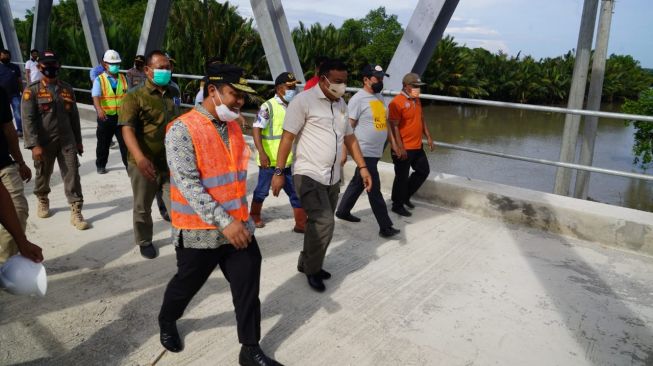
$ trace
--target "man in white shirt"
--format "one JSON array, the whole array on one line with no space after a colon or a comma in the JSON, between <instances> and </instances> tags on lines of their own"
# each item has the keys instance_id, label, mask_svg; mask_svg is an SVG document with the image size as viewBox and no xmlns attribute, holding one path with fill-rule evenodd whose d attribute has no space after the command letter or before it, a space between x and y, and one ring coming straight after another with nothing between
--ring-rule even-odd
<instances>
[{"instance_id":1,"label":"man in white shirt","mask_svg":"<svg viewBox=\"0 0 653 366\"><path fill-rule=\"evenodd\" d=\"M26 62L25 67L26 79L27 85L33 82L41 80L42 76L43 76L38 68L38 63L39 51L36 49L32 49L30 53L31 53L31 58Z\"/></svg>"},{"instance_id":2,"label":"man in white shirt","mask_svg":"<svg viewBox=\"0 0 653 366\"><path fill-rule=\"evenodd\" d=\"M272 183L273 194L277 197L285 182L283 173L288 155L295 140L295 160L293 172L293 181L302 206L308 217L304 239L304 246L298 261L298 270L305 273L309 284L314 290L321 292L325 290L324 280L332 276L322 268L326 252L334 232L334 215L340 189L340 171L338 167L344 141L359 169L365 189L369 191L372 185L372 178L367 170L358 142L348 121L347 106L342 97L345 91L347 78L347 66L340 60L328 60L321 65L318 86L298 94L288 106L284 120L283 133L277 156L277 162Z\"/></svg>"}]
</instances>

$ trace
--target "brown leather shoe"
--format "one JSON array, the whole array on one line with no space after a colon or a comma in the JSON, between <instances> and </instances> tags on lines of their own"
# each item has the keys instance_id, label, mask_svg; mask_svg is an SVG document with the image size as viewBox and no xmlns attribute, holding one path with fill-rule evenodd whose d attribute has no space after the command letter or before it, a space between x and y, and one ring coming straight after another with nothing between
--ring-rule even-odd
<instances>
[{"instance_id":1,"label":"brown leather shoe","mask_svg":"<svg viewBox=\"0 0 653 366\"><path fill-rule=\"evenodd\" d=\"M252 218L254 222L256 228L261 228L265 227L265 223L262 221L261 214L262 207L263 203L261 202L256 202L252 201L250 211L250 215Z\"/></svg>"}]
</instances>

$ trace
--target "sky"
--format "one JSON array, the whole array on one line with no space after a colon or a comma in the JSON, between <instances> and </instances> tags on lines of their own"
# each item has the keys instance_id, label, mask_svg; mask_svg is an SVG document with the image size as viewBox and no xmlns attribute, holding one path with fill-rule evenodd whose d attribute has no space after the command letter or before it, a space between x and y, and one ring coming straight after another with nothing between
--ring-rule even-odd
<instances>
[{"instance_id":1,"label":"sky","mask_svg":"<svg viewBox=\"0 0 653 366\"><path fill-rule=\"evenodd\" d=\"M530 55L537 59L545 57L556 57L576 48L584 0L460 0L445 33L454 36L456 42L472 47L481 47L493 52L502 51L510 55ZM406 27L419 0L281 0L291 29L301 22L307 25L315 23L341 25L347 18L362 18L372 9L384 6L387 13L397 15L400 23ZM653 17L653 0L616 0L610 36L609 53L632 55L644 67L653 68L653 27L650 22ZM24 17L25 10L34 6L35 0L10 0L14 17ZM230 0L232 4L237 5L240 14L246 17L252 17L251 0Z\"/></svg>"}]
</instances>

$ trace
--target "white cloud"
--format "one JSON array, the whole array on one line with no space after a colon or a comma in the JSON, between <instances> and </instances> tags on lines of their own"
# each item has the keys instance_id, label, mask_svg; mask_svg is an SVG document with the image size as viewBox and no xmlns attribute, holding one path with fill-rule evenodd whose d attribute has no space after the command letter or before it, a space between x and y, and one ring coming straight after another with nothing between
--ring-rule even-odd
<instances>
[{"instance_id":1,"label":"white cloud","mask_svg":"<svg viewBox=\"0 0 653 366\"><path fill-rule=\"evenodd\" d=\"M450 27L446 28L446 33L454 35L477 35L492 36L499 35L499 32L493 29L486 28L482 27L473 27L469 26L467 27Z\"/></svg>"}]
</instances>

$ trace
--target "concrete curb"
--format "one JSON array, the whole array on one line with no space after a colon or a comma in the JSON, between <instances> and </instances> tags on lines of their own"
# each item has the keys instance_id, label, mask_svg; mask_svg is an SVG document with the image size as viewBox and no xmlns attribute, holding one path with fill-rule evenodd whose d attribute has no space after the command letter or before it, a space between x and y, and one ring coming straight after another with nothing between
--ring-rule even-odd
<instances>
[{"instance_id":1,"label":"concrete curb","mask_svg":"<svg viewBox=\"0 0 653 366\"><path fill-rule=\"evenodd\" d=\"M646 254L653 255L653 213L588 201L547 193L440 173L432 173L415 196L419 199L452 208L460 208L475 214L499 219L509 223L519 224L588 241L598 242L606 245ZM379 162L380 183L385 191L390 191L394 177L394 169L392 164ZM353 175L354 165L351 161L345 165L345 173L348 178Z\"/></svg>"}]
</instances>

